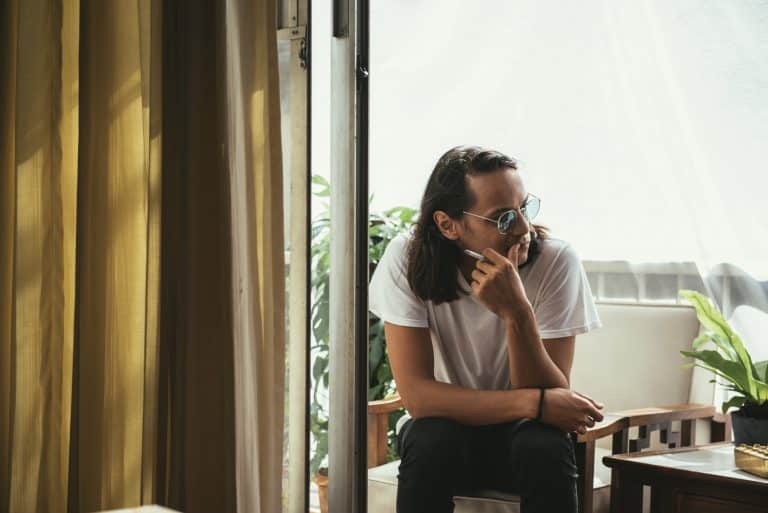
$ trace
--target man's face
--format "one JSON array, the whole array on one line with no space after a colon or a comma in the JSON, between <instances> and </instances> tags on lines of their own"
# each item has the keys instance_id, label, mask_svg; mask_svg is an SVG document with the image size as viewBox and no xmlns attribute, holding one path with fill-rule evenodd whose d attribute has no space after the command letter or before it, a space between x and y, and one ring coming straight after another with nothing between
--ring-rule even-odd
<instances>
[{"instance_id":1,"label":"man's face","mask_svg":"<svg viewBox=\"0 0 768 513\"><path fill-rule=\"evenodd\" d=\"M464 214L459 225L459 246L478 252L490 247L505 257L513 244L523 241L518 251L518 266L528 260L531 226L519 210L525 202L527 193L519 173L509 167L496 171L467 177L468 187L476 201L466 211L495 220L504 212L513 209L518 214L514 225L508 233L502 235L495 224L480 218Z\"/></svg>"}]
</instances>

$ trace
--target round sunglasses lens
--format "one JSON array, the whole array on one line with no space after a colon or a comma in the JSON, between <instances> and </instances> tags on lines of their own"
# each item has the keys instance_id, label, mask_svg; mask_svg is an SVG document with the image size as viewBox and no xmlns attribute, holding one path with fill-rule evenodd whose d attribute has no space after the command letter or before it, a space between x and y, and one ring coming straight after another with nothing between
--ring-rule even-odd
<instances>
[{"instance_id":1,"label":"round sunglasses lens","mask_svg":"<svg viewBox=\"0 0 768 513\"><path fill-rule=\"evenodd\" d=\"M525 216L530 220L535 218L539 212L540 208L540 199L536 197L531 196L528 200L523 210Z\"/></svg>"},{"instance_id":2,"label":"round sunglasses lens","mask_svg":"<svg viewBox=\"0 0 768 513\"><path fill-rule=\"evenodd\" d=\"M515 211L507 211L500 216L498 222L499 229L502 233L506 233L510 231L513 227L515 223L516 219L516 215Z\"/></svg>"}]
</instances>

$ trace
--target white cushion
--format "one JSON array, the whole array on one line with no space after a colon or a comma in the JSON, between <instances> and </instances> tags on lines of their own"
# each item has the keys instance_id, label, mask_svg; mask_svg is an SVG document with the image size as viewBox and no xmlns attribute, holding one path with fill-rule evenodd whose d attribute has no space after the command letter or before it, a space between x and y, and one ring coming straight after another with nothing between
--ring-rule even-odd
<instances>
[{"instance_id":1,"label":"white cushion","mask_svg":"<svg viewBox=\"0 0 768 513\"><path fill-rule=\"evenodd\" d=\"M604 327L577 337L571 381L573 389L592 396L605 404L606 412L683 403L688 403L691 379L691 369L682 368L686 361L680 356L679 350L690 350L692 342L698 334L699 324L694 309L690 306L621 304L598 304L598 312Z\"/></svg>"}]
</instances>

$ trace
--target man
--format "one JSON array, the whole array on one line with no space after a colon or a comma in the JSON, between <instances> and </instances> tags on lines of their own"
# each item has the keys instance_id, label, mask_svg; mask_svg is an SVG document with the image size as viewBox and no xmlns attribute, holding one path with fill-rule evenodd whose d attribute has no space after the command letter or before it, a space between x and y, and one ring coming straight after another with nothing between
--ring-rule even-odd
<instances>
[{"instance_id":1,"label":"man","mask_svg":"<svg viewBox=\"0 0 768 513\"><path fill-rule=\"evenodd\" d=\"M521 513L577 512L576 467L570 432L582 433L602 419L602 405L568 388L576 336L600 326L586 277L576 252L566 242L550 237L546 229L531 222L539 210L540 200L526 191L514 160L498 152L474 147L457 147L442 155L431 175L422 200L419 219L412 233L395 238L389 245L371 280L369 308L385 322L387 349L397 387L410 416L398 431L400 458L397 513L453 512L452 496L480 489L494 489L521 495Z\"/></svg>"}]
</instances>

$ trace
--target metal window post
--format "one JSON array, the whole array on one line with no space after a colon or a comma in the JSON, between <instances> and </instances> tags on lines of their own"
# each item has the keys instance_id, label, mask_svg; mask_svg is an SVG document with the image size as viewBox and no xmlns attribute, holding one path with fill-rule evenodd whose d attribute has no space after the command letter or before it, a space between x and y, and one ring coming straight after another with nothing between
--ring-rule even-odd
<instances>
[{"instance_id":1,"label":"metal window post","mask_svg":"<svg viewBox=\"0 0 768 513\"><path fill-rule=\"evenodd\" d=\"M309 471L309 399L310 379L309 366L310 282L310 198L309 194L310 108L309 88L310 78L308 53L309 43L309 0L279 0L277 39L289 41L290 47L290 69L288 74L290 117L288 132L289 149L284 158L289 164L290 203L289 228L290 253L288 287L288 317L289 321L288 358L288 387L291 399L287 405L289 423L288 440L288 478L285 492L288 498L287 513L306 513L309 509L308 475Z\"/></svg>"},{"instance_id":2,"label":"metal window post","mask_svg":"<svg viewBox=\"0 0 768 513\"><path fill-rule=\"evenodd\" d=\"M333 39L331 45L331 243L329 426L329 509L331 513L362 512L366 511L366 412L367 390L367 287L368 283L367 236L367 2L363 0L335 0L333 14Z\"/></svg>"}]
</instances>

